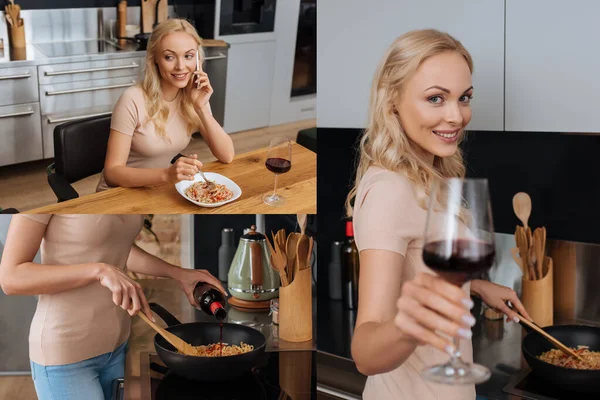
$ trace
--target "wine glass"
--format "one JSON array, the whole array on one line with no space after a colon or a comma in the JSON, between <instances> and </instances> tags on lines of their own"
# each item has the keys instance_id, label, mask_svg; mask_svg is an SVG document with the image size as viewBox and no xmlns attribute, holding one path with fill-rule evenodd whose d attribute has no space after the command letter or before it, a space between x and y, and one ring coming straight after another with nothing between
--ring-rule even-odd
<instances>
[{"instance_id":1,"label":"wine glass","mask_svg":"<svg viewBox=\"0 0 600 400\"><path fill-rule=\"evenodd\" d=\"M490 269L495 259L494 231L487 179L467 179L451 178L434 184L431 191L424 238L423 257L424 263L447 281L460 287L478 273ZM455 352L447 363L426 368L422 373L424 378L431 381L454 385L480 383L489 380L491 373L487 367L477 364L470 364L463 361L459 349L458 340L454 338Z\"/></svg>"},{"instance_id":2,"label":"wine glass","mask_svg":"<svg viewBox=\"0 0 600 400\"><path fill-rule=\"evenodd\" d=\"M264 203L273 206L280 206L285 204L285 198L277 194L277 189L278 175L288 172L291 168L291 162L292 150L290 141L286 138L280 137L275 137L270 143L269 149L267 153L265 164L267 169L275 174L274 190L272 194L267 194L263 196Z\"/></svg>"}]
</instances>

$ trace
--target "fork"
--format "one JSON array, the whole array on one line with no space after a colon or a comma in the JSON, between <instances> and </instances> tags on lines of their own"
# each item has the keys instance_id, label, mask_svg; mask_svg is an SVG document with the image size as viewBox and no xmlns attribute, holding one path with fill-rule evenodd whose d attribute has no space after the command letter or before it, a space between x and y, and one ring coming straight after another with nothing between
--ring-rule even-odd
<instances>
[{"instance_id":1,"label":"fork","mask_svg":"<svg viewBox=\"0 0 600 400\"><path fill-rule=\"evenodd\" d=\"M212 189L216 186L215 185L214 182L209 181L205 176L200 168L198 168L198 170L204 180L208 185L209 188Z\"/></svg>"}]
</instances>

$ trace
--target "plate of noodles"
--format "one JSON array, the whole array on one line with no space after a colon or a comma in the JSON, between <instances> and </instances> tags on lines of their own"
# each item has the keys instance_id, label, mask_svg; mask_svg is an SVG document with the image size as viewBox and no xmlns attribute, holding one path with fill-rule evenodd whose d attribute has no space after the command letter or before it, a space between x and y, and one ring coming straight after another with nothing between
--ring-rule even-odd
<instances>
[{"instance_id":1,"label":"plate of noodles","mask_svg":"<svg viewBox=\"0 0 600 400\"><path fill-rule=\"evenodd\" d=\"M175 184L176 190L187 200L201 207L218 207L231 202L239 198L242 193L241 188L234 182L230 179L217 173L205 172L204 174L212 185L204 181L200 174L196 174L193 181L184 180Z\"/></svg>"}]
</instances>

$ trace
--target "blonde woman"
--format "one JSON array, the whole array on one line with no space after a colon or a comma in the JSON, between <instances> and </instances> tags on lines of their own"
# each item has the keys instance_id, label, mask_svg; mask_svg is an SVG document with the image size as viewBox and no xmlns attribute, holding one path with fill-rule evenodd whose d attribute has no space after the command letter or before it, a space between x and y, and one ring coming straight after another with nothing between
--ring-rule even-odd
<instances>
[{"instance_id":1,"label":"blonde woman","mask_svg":"<svg viewBox=\"0 0 600 400\"><path fill-rule=\"evenodd\" d=\"M452 386L425 381L420 374L425 367L442 364L448 360L450 353L460 350L464 361L472 362L471 328L476 321L469 311L473 304L469 293L479 296L490 306L506 314L508 321L517 319L516 315L504 302L509 300L523 316L530 318L512 289L481 280L474 280L460 288L441 279L422 262L423 233L426 223L428 191L433 181L451 177L464 177L465 169L458 145L471 118L472 80L473 63L468 51L456 40L447 34L434 30L420 30L407 33L395 40L381 61L372 84L368 126L360 142L360 153L355 185L347 200L348 214L353 217L356 241L360 254L359 308L352 344L352 355L359 371L368 376L363 396L367 400L440 400L467 400L476 398L474 385ZM452 337L460 338L460 349L453 349Z\"/></svg>"},{"instance_id":2,"label":"blonde woman","mask_svg":"<svg viewBox=\"0 0 600 400\"><path fill-rule=\"evenodd\" d=\"M0 286L6 295L39 295L39 300L31 325L29 337L29 352L32 376L39 400L110 400L112 380L124 377L125 359L132 316L140 312L152 316L141 286L127 275L125 269L144 274L175 279L192 306L199 307L193 296L194 287L198 281L210 283L226 294L219 281L207 271L185 269L169 264L137 247L134 242L143 225L143 215L22 215L12 217L0 265ZM41 263L33 262L37 250L41 250Z\"/></svg>"},{"instance_id":3,"label":"blonde woman","mask_svg":"<svg viewBox=\"0 0 600 400\"><path fill-rule=\"evenodd\" d=\"M223 163L230 163L235 155L232 141L212 115L209 100L213 92L208 76L201 68L204 56L200 38L191 24L183 19L168 19L155 27L148 43L146 57L145 74L141 84L130 87L121 95L113 111L110 134L104 169L96 191L118 186L125 187L149 186L164 183L175 183L182 180L192 180L202 163L193 155L180 157L175 163L170 164L171 160L187 147L193 133L199 131L214 156Z\"/></svg>"}]
</instances>

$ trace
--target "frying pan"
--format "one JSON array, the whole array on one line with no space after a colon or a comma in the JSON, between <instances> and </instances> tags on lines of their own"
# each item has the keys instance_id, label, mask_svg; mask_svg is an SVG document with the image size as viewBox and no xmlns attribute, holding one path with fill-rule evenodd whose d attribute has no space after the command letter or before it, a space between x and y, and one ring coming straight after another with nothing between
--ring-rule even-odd
<instances>
[{"instance_id":1,"label":"frying pan","mask_svg":"<svg viewBox=\"0 0 600 400\"><path fill-rule=\"evenodd\" d=\"M229 323L223 323L223 342L229 344L238 344L242 342L255 346L252 351L238 355L218 357L208 357L190 356L178 353L176 349L159 334L155 334L154 343L158 355L168 368L176 374L189 379L197 381L211 382L232 380L250 371L262 361L266 346L266 339L262 333L250 327ZM150 303L150 308L165 321L168 326L166 330L174 334L194 346L218 343L220 338L220 322L206 322L182 323L165 309L156 303Z\"/></svg>"},{"instance_id":2,"label":"frying pan","mask_svg":"<svg viewBox=\"0 0 600 400\"><path fill-rule=\"evenodd\" d=\"M566 390L577 392L596 393L600 394L600 370L581 370L557 366L543 361L538 358L542 353L555 348L547 339L521 322L520 323L528 332L522 343L522 351L527 363L536 377L550 385L554 385ZM546 332L567 346L575 349L579 345L587 345L591 351L600 351L600 327L580 325L555 325L542 328Z\"/></svg>"}]
</instances>

